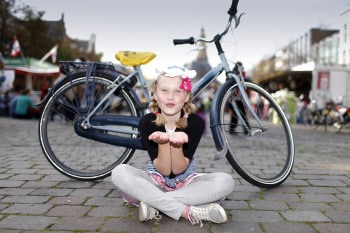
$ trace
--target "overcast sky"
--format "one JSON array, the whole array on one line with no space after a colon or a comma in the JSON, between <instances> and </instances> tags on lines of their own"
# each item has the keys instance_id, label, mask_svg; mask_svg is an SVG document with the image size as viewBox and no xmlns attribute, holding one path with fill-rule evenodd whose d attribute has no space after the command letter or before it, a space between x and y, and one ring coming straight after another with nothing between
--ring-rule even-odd
<instances>
[{"instance_id":1,"label":"overcast sky","mask_svg":"<svg viewBox=\"0 0 350 233\"><path fill-rule=\"evenodd\" d=\"M190 45L180 46L173 46L172 39L177 38L197 37L203 27L208 38L223 30L228 18L227 11L231 3L231 0L178 0L174 1L164 0L100 0L96 1L76 0L59 0L55 1L47 0L21 0L36 10L46 12L43 18L47 20L59 20L63 12L67 33L70 37L85 40L90 38L91 33L96 34L96 52L104 53L103 60L117 63L114 57L115 52L119 50L152 51L158 55L145 70L161 65L182 64L189 62L196 57L195 47ZM340 14L350 7L350 0L295 0L291 1L277 0L240 0L238 7L239 12L245 12L238 29L230 33L224 40L224 50L232 62L240 60L249 68L263 58L271 55L278 49L287 45L291 40L295 40L311 28L318 27L333 29L341 29ZM218 60L213 45L207 49L211 66L216 65Z\"/></svg>"}]
</instances>

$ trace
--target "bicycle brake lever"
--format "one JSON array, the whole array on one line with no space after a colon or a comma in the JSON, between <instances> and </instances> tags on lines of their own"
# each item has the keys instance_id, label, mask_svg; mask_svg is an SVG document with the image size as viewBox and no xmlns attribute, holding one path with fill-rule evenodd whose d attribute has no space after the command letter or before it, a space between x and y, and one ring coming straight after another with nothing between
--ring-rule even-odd
<instances>
[{"instance_id":1,"label":"bicycle brake lever","mask_svg":"<svg viewBox=\"0 0 350 233\"><path fill-rule=\"evenodd\" d=\"M240 23L240 21L241 17L246 13L241 13L237 18L237 15L234 15L233 18L235 22L235 30L237 28Z\"/></svg>"}]
</instances>

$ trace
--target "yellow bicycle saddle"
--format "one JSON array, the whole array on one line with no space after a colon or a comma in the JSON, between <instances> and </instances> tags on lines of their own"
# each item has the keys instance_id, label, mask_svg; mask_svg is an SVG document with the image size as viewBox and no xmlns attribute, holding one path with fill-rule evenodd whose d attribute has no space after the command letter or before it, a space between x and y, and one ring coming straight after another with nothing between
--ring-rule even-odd
<instances>
[{"instance_id":1,"label":"yellow bicycle saddle","mask_svg":"<svg viewBox=\"0 0 350 233\"><path fill-rule=\"evenodd\" d=\"M152 52L145 52L125 51L118 51L115 55L116 59L121 62L122 65L129 66L136 66L146 64L153 60L156 56L156 54Z\"/></svg>"}]
</instances>

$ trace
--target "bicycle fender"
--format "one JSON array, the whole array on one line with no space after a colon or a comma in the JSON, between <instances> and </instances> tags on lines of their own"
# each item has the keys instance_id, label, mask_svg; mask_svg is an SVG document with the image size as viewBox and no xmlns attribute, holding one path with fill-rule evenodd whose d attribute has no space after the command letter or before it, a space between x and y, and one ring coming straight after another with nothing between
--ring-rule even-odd
<instances>
[{"instance_id":1,"label":"bicycle fender","mask_svg":"<svg viewBox=\"0 0 350 233\"><path fill-rule=\"evenodd\" d=\"M35 104L37 106L45 106L45 105L48 100L61 86L74 79L77 77L82 77L84 76L86 72L85 71L83 72L77 72L71 73L67 75L62 77L62 76L57 79L55 84L50 88L49 88L48 92L44 98L44 99L40 101ZM118 75L123 73L120 72L114 71L116 72L113 74Z\"/></svg>"},{"instance_id":2,"label":"bicycle fender","mask_svg":"<svg viewBox=\"0 0 350 233\"><path fill-rule=\"evenodd\" d=\"M224 140L221 135L220 116L220 109L221 105L220 98L221 100L223 94L227 91L228 88L235 84L235 80L231 79L225 82L217 91L212 101L210 111L210 125L213 138L217 151L221 154L220 152L221 152L226 155L226 152L227 148L226 148ZM220 158L223 155L219 155Z\"/></svg>"}]
</instances>

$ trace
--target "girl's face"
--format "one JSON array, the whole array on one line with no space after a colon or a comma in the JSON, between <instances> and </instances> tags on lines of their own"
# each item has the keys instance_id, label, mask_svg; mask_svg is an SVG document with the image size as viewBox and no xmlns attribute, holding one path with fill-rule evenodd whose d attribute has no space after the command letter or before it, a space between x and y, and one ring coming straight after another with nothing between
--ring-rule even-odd
<instances>
[{"instance_id":1,"label":"girl's face","mask_svg":"<svg viewBox=\"0 0 350 233\"><path fill-rule=\"evenodd\" d=\"M182 81L181 77L175 77L159 76L157 86L154 96L163 115L168 116L176 116L177 114L181 115L181 110L186 102L189 100L189 93L180 88Z\"/></svg>"}]
</instances>

